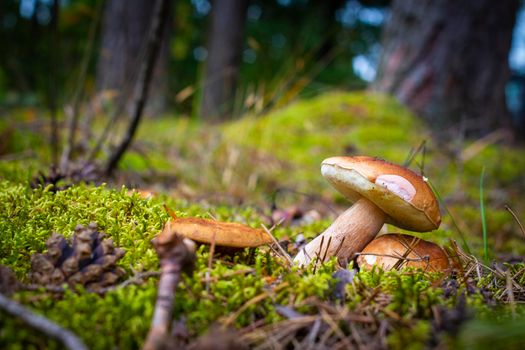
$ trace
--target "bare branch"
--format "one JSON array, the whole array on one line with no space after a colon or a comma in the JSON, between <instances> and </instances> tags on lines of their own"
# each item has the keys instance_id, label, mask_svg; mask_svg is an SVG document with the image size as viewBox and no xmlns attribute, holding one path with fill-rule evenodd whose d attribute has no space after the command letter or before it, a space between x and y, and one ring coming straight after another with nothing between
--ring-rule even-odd
<instances>
[{"instance_id":1,"label":"bare branch","mask_svg":"<svg viewBox=\"0 0 525 350\"><path fill-rule=\"evenodd\" d=\"M62 172L66 172L73 150L75 147L75 140L78 124L80 105L84 92L84 86L88 71L90 59L91 58L94 47L97 29L100 21L104 0L98 0L98 4L96 6L95 16L92 22L89 30L87 47L82 61L77 84L73 97L72 110L71 110L68 122L68 138L62 153L60 163L60 168Z\"/></svg>"},{"instance_id":2,"label":"bare branch","mask_svg":"<svg viewBox=\"0 0 525 350\"><path fill-rule=\"evenodd\" d=\"M126 134L116 149L114 153L110 155L105 171L106 175L110 176L118 164L123 155L130 145L138 127L147 98L149 85L151 81L154 65L160 49L160 45L162 40L163 30L168 17L168 13L169 1L165 0L157 0L155 7L151 26L148 37L145 57L140 66L139 74L132 105L131 119Z\"/></svg>"},{"instance_id":3,"label":"bare branch","mask_svg":"<svg viewBox=\"0 0 525 350\"><path fill-rule=\"evenodd\" d=\"M87 350L87 348L83 342L72 332L61 327L55 323L44 317L36 314L29 309L18 303L17 302L6 297L2 294L0 294L0 308L11 315L20 319L31 327L43 333L48 336L56 339L62 343L67 349L76 350Z\"/></svg>"}]
</instances>

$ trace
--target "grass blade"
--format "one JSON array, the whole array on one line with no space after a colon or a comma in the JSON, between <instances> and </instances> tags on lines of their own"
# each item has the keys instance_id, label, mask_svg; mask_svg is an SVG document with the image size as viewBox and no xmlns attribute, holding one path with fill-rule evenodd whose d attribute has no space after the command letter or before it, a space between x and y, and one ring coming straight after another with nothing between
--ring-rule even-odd
<instances>
[{"instance_id":1,"label":"grass blade","mask_svg":"<svg viewBox=\"0 0 525 350\"><path fill-rule=\"evenodd\" d=\"M483 236L484 250L484 257L486 263L488 260L488 243L487 230L485 210L484 203L484 179L485 167L483 167L481 172L480 179L480 185L479 189L480 197L480 211L482 227Z\"/></svg>"},{"instance_id":2,"label":"grass blade","mask_svg":"<svg viewBox=\"0 0 525 350\"><path fill-rule=\"evenodd\" d=\"M469 255L472 254L469 246L463 232L457 223L454 217L450 211L449 210L441 196L435 187L429 179L428 183L432 190L436 196L441 207L445 209L446 213L448 214L451 219L452 223L456 229L461 239L462 243L462 247Z\"/></svg>"}]
</instances>

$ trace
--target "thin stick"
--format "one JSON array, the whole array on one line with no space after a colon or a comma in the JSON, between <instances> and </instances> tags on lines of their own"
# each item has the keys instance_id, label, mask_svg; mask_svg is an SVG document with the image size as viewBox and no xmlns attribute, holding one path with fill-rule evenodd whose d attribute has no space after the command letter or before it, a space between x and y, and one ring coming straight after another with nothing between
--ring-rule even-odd
<instances>
[{"instance_id":1,"label":"thin stick","mask_svg":"<svg viewBox=\"0 0 525 350\"><path fill-rule=\"evenodd\" d=\"M484 181L485 167L483 167L481 171L480 178L479 188L480 202L480 211L482 226L483 235L484 249L484 257L486 263L488 260L488 240L487 227L485 211L484 200Z\"/></svg>"},{"instance_id":2,"label":"thin stick","mask_svg":"<svg viewBox=\"0 0 525 350\"><path fill-rule=\"evenodd\" d=\"M164 203L163 206L163 207L165 210L170 216L173 220L177 220L178 218L175 212Z\"/></svg>"},{"instance_id":3,"label":"thin stick","mask_svg":"<svg viewBox=\"0 0 525 350\"><path fill-rule=\"evenodd\" d=\"M115 290L123 288L129 285L142 283L147 279L160 276L161 273L158 271L145 271L136 274L130 278L115 286L108 287L104 288L101 289L99 294L103 294L113 290Z\"/></svg>"},{"instance_id":4,"label":"thin stick","mask_svg":"<svg viewBox=\"0 0 525 350\"><path fill-rule=\"evenodd\" d=\"M143 347L144 350L156 350L165 348L165 341L168 336L170 324L172 320L173 304L175 297L177 285L181 278L183 271L191 269L194 263L194 247L188 247L179 236L170 234L169 227L165 227L160 234L152 242L155 248L159 261L161 269L161 274L158 283L157 297L156 301L150 329Z\"/></svg>"},{"instance_id":5,"label":"thin stick","mask_svg":"<svg viewBox=\"0 0 525 350\"><path fill-rule=\"evenodd\" d=\"M519 219L512 209L507 205L505 205L505 209L511 214L519 226L521 231L525 237L525 230Z\"/></svg>"},{"instance_id":6,"label":"thin stick","mask_svg":"<svg viewBox=\"0 0 525 350\"><path fill-rule=\"evenodd\" d=\"M49 68L49 78L48 105L51 121L51 138L50 142L51 150L52 164L53 168L58 167L59 140L60 138L57 112L58 96L58 91L57 82L58 76L56 67L60 65L59 54L60 47L59 42L60 37L58 32L59 10L60 7L59 0L54 0L52 4L52 10L50 28L51 29L50 42L52 60L53 64Z\"/></svg>"},{"instance_id":7,"label":"thin stick","mask_svg":"<svg viewBox=\"0 0 525 350\"><path fill-rule=\"evenodd\" d=\"M418 146L415 150L412 148L409 153L403 164L405 168L406 167L409 167L410 165L417 155L419 153L425 149L426 145L426 140L423 140Z\"/></svg>"},{"instance_id":8,"label":"thin stick","mask_svg":"<svg viewBox=\"0 0 525 350\"><path fill-rule=\"evenodd\" d=\"M213 256L215 251L216 239L216 231L214 231L212 235L211 245L210 247L208 264L208 268L206 272L206 291L209 295L210 285L210 278L209 278L211 273L213 260Z\"/></svg>"},{"instance_id":9,"label":"thin stick","mask_svg":"<svg viewBox=\"0 0 525 350\"><path fill-rule=\"evenodd\" d=\"M315 275L318 264L321 252L324 244L324 240L325 236L323 235L321 238L320 246L319 247L319 251L317 251L315 252L316 258L314 264L313 272Z\"/></svg>"},{"instance_id":10,"label":"thin stick","mask_svg":"<svg viewBox=\"0 0 525 350\"><path fill-rule=\"evenodd\" d=\"M325 261L326 255L327 257L328 250L331 244L332 236L330 236L328 242L327 241L327 246L325 250L325 252L323 256L322 261Z\"/></svg>"},{"instance_id":11,"label":"thin stick","mask_svg":"<svg viewBox=\"0 0 525 350\"><path fill-rule=\"evenodd\" d=\"M48 336L56 339L62 343L67 349L76 350L86 350L88 349L84 343L72 332L61 327L55 323L44 317L36 314L29 309L18 303L6 297L2 294L0 294L0 308L11 315L20 319L31 327L43 333Z\"/></svg>"},{"instance_id":12,"label":"thin stick","mask_svg":"<svg viewBox=\"0 0 525 350\"><path fill-rule=\"evenodd\" d=\"M249 300L244 304L236 311L226 318L223 323L223 327L227 327L233 323L249 306L256 304L270 296L271 294L289 286L289 282L283 282L274 288L270 291L266 291L256 296Z\"/></svg>"},{"instance_id":13,"label":"thin stick","mask_svg":"<svg viewBox=\"0 0 525 350\"><path fill-rule=\"evenodd\" d=\"M322 319L329 325L332 330L339 338L339 339L343 341L347 349L353 348L352 347L352 345L348 339L341 330L339 326L337 324L333 319L325 310L321 309L320 311ZM362 348L358 346L358 350Z\"/></svg>"},{"instance_id":14,"label":"thin stick","mask_svg":"<svg viewBox=\"0 0 525 350\"><path fill-rule=\"evenodd\" d=\"M411 258L405 257L401 255L384 254L372 253L356 253L356 255L368 255L375 256L388 257L397 259L405 261L412 261L416 262L421 261L426 261L428 260L428 256L424 256L419 258Z\"/></svg>"},{"instance_id":15,"label":"thin stick","mask_svg":"<svg viewBox=\"0 0 525 350\"><path fill-rule=\"evenodd\" d=\"M506 286L508 298L508 302L509 302L513 318L516 318L516 306L512 283L513 281L510 273L510 269L505 272L506 278Z\"/></svg>"},{"instance_id":16,"label":"thin stick","mask_svg":"<svg viewBox=\"0 0 525 350\"><path fill-rule=\"evenodd\" d=\"M132 106L131 120L128 126L128 130L113 154L111 154L107 163L105 171L107 177L111 175L122 157L130 145L132 141L141 119L143 110L147 100L148 90L151 80L155 61L158 55L162 38L163 31L168 14L169 1L165 0L157 0L154 11L152 22L148 36L147 46L145 58L140 67L139 75Z\"/></svg>"},{"instance_id":17,"label":"thin stick","mask_svg":"<svg viewBox=\"0 0 525 350\"><path fill-rule=\"evenodd\" d=\"M216 282L221 279L232 277L234 276L247 274L252 273L256 270L253 269L244 269L240 270L237 270L226 273L221 276L211 277L206 277L206 276L200 280L203 283L212 282Z\"/></svg>"},{"instance_id":18,"label":"thin stick","mask_svg":"<svg viewBox=\"0 0 525 350\"><path fill-rule=\"evenodd\" d=\"M452 223L458 232L460 237L462 241L463 248L468 254L472 254L472 253L463 232L457 223L454 217L446 205L443 199L439 193L430 180L428 180L428 183L432 190L436 196L441 206L445 209L446 213L450 216Z\"/></svg>"},{"instance_id":19,"label":"thin stick","mask_svg":"<svg viewBox=\"0 0 525 350\"><path fill-rule=\"evenodd\" d=\"M293 265L293 260L290 256L279 243L268 228L263 224L261 224L262 227L269 236L277 246L279 250L288 262L290 266ZM274 228L273 226L272 229Z\"/></svg>"},{"instance_id":20,"label":"thin stick","mask_svg":"<svg viewBox=\"0 0 525 350\"><path fill-rule=\"evenodd\" d=\"M92 21L88 35L88 43L86 48L81 66L76 88L73 97L72 110L68 122L68 140L64 147L61 157L60 164L60 168L62 172L66 171L70 160L72 152L75 147L75 139L78 126L80 103L82 100L84 92L84 86L86 79L90 60L94 47L97 29L100 22L104 0L98 0L95 12L95 17Z\"/></svg>"}]
</instances>

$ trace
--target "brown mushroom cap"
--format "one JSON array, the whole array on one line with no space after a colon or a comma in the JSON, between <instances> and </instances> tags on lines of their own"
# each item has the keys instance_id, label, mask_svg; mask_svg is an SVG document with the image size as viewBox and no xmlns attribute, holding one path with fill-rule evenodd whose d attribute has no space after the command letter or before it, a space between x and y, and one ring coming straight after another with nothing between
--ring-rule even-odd
<instances>
[{"instance_id":1,"label":"brown mushroom cap","mask_svg":"<svg viewBox=\"0 0 525 350\"><path fill-rule=\"evenodd\" d=\"M441 220L438 203L431 189L424 178L408 169L379 159L365 156L358 156L354 157L332 157L324 160L321 167L322 175L342 194L353 203L362 197L367 198L387 214L385 221L398 227L414 231L423 232L433 230L439 227Z\"/></svg>"},{"instance_id":2,"label":"brown mushroom cap","mask_svg":"<svg viewBox=\"0 0 525 350\"><path fill-rule=\"evenodd\" d=\"M271 237L263 230L257 229L238 223L222 222L213 220L198 218L179 218L177 219L168 221L164 229L171 234L176 234L200 243L210 244L214 241L217 246L238 248L255 247L272 242Z\"/></svg>"},{"instance_id":3,"label":"brown mushroom cap","mask_svg":"<svg viewBox=\"0 0 525 350\"><path fill-rule=\"evenodd\" d=\"M403 267L410 267L423 269L427 271L446 271L450 269L450 265L448 257L444 250L436 244L418 238L413 236L401 234L385 234L375 239L366 246L357 258L357 263L360 268L369 270L374 266L380 266L385 270L391 270L401 259Z\"/></svg>"}]
</instances>

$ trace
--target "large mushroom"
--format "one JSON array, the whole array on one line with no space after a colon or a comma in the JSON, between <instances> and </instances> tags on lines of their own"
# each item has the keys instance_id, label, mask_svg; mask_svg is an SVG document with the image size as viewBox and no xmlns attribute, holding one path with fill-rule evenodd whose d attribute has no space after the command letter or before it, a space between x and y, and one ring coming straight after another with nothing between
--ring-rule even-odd
<instances>
[{"instance_id":1,"label":"large mushroom","mask_svg":"<svg viewBox=\"0 0 525 350\"><path fill-rule=\"evenodd\" d=\"M448 256L443 249L436 244L413 236L402 234L385 234L376 238L369 243L358 256L357 261L358 266L362 269L369 270L374 266L379 266L385 270L389 270L402 267L409 267L422 269L426 271L437 272L444 272L449 271L451 267Z\"/></svg>"},{"instance_id":2,"label":"large mushroom","mask_svg":"<svg viewBox=\"0 0 525 350\"><path fill-rule=\"evenodd\" d=\"M304 247L297 255L294 260L297 265L307 265L313 260L323 262L335 255L341 260L346 261L353 259L355 254L361 251L376 235L385 222L401 228L413 231L424 232L438 228L441 220L438 203L425 178L403 167L375 158L364 156L354 157L333 157L323 160L320 173L327 179L329 183L354 204L344 212L322 233Z\"/></svg>"}]
</instances>

